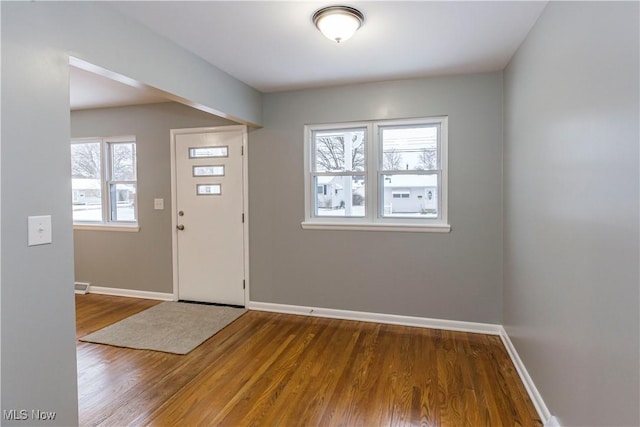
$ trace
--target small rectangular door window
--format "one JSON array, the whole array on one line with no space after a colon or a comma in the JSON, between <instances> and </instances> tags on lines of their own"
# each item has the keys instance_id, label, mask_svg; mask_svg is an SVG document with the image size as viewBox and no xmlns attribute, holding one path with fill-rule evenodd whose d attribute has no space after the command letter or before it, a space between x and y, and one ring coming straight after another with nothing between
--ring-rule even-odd
<instances>
[{"instance_id":1,"label":"small rectangular door window","mask_svg":"<svg viewBox=\"0 0 640 427\"><path fill-rule=\"evenodd\" d=\"M221 195L222 193L221 188L221 184L198 184L196 190L196 194L199 195Z\"/></svg>"}]
</instances>

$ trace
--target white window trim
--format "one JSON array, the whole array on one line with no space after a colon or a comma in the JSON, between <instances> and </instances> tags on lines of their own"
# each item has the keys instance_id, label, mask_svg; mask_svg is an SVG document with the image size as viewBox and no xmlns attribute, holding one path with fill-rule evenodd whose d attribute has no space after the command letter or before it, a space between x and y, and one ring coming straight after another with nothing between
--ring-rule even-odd
<instances>
[{"instance_id":1,"label":"white window trim","mask_svg":"<svg viewBox=\"0 0 640 427\"><path fill-rule=\"evenodd\" d=\"M103 223L114 226L131 226L135 227L138 223L138 208L137 197L138 193L137 176L137 145L135 136L126 136L122 137L108 137L103 139L104 146L104 150L107 154L104 164L106 165L107 169L104 174L105 179L104 184L106 191L106 197L108 204L107 211L103 211ZM134 208L134 216L137 221L109 221L110 213L109 211L112 207L113 203L109 189L111 184L135 184L136 190ZM113 148L115 144L125 144L132 143L135 145L135 170L134 172L135 180L114 180L112 174Z\"/></svg>"},{"instance_id":2,"label":"white window trim","mask_svg":"<svg viewBox=\"0 0 640 427\"><path fill-rule=\"evenodd\" d=\"M135 135L124 135L126 136L103 137L94 137L72 138L71 144L78 143L99 142L101 145L101 178L102 218L102 222L84 221L73 221L73 229L83 231L106 231L129 232L139 232L140 228L138 214L138 191L137 168L138 164L137 149L137 143ZM111 204L109 188L109 183L127 183L129 182L135 182L136 186L136 193L135 197L134 210L136 221L109 221L109 211ZM112 155L111 148L112 143L136 143L136 181L114 181L109 179Z\"/></svg>"},{"instance_id":3,"label":"white window trim","mask_svg":"<svg viewBox=\"0 0 640 427\"><path fill-rule=\"evenodd\" d=\"M445 233L450 232L451 227L448 221L448 116L438 116L424 118L341 123L314 125L304 125L304 174L305 218L301 225L302 229L315 230L383 231L416 232L434 232ZM383 188L378 184L382 146L379 136L380 127L391 126L431 124L440 124L439 142L440 166L440 183L439 206L440 218L436 219L391 218L382 216L379 202L382 198ZM314 189L315 183L312 178L313 170L313 142L312 135L314 131L337 129L341 128L366 128L367 133L365 151L365 179L367 191L365 202L365 210L368 214L364 217L319 217L314 215Z\"/></svg>"},{"instance_id":4,"label":"white window trim","mask_svg":"<svg viewBox=\"0 0 640 427\"><path fill-rule=\"evenodd\" d=\"M136 224L134 225L129 225L109 223L100 223L78 222L73 224L73 229L83 231L106 231L129 232L140 232L140 226Z\"/></svg>"}]
</instances>

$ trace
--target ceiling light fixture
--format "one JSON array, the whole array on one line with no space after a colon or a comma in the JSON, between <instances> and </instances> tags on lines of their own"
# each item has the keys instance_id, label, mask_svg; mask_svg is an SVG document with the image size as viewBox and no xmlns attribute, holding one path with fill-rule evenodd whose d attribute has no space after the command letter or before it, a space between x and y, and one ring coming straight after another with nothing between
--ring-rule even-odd
<instances>
[{"instance_id":1,"label":"ceiling light fixture","mask_svg":"<svg viewBox=\"0 0 640 427\"><path fill-rule=\"evenodd\" d=\"M358 10L354 8L346 6L331 6L317 10L313 15L313 21L316 26L325 37L338 43L340 43L351 38L356 31L360 28L364 21L364 15Z\"/></svg>"}]
</instances>

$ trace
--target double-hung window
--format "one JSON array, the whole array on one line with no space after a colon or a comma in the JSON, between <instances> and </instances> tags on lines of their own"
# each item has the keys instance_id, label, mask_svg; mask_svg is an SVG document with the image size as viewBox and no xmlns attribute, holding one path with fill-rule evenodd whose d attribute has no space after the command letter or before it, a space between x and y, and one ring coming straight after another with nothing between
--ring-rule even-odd
<instances>
[{"instance_id":1,"label":"double-hung window","mask_svg":"<svg viewBox=\"0 0 640 427\"><path fill-rule=\"evenodd\" d=\"M305 126L305 220L301 226L311 229L343 229L421 231L434 231L445 232L450 230L447 217L447 116L429 118Z\"/></svg>"},{"instance_id":2,"label":"double-hung window","mask_svg":"<svg viewBox=\"0 0 640 427\"><path fill-rule=\"evenodd\" d=\"M72 139L71 143L72 193L73 219L75 225L96 226L137 227L137 161L135 136L128 137Z\"/></svg>"}]
</instances>

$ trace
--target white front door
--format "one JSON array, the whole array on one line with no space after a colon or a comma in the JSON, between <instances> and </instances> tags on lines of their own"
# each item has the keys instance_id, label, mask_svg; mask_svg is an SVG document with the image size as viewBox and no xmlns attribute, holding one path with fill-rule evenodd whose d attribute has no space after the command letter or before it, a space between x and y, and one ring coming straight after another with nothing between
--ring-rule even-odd
<instances>
[{"instance_id":1,"label":"white front door","mask_svg":"<svg viewBox=\"0 0 640 427\"><path fill-rule=\"evenodd\" d=\"M238 305L245 306L244 279L244 234L243 153L247 129L242 125L196 130L173 131L174 139L174 209L175 221L174 266L178 269L176 274L178 299L184 300Z\"/></svg>"}]
</instances>

